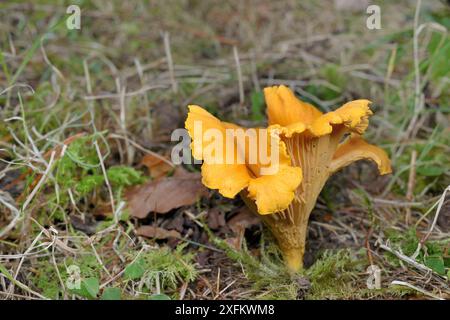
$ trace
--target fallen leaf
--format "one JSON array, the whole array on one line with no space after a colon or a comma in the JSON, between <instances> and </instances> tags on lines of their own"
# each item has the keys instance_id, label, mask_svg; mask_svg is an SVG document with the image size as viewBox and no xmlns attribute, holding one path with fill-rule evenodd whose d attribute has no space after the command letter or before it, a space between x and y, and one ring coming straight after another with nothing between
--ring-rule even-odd
<instances>
[{"instance_id":1,"label":"fallen leaf","mask_svg":"<svg viewBox=\"0 0 450 320\"><path fill-rule=\"evenodd\" d=\"M208 261L211 255L211 251L209 250L205 250L203 251L199 251L196 255L196 260L199 264L200 266L204 266L208 265Z\"/></svg>"},{"instance_id":2,"label":"fallen leaf","mask_svg":"<svg viewBox=\"0 0 450 320\"><path fill-rule=\"evenodd\" d=\"M137 235L149 238L160 239L176 238L180 238L181 237L180 233L174 230L168 230L158 227L151 226L145 225L147 226L142 226L137 229L136 231Z\"/></svg>"},{"instance_id":3,"label":"fallen leaf","mask_svg":"<svg viewBox=\"0 0 450 320\"><path fill-rule=\"evenodd\" d=\"M110 217L113 215L112 208L110 203L99 200L92 212L94 216L99 217L105 218L106 217Z\"/></svg>"},{"instance_id":4,"label":"fallen leaf","mask_svg":"<svg viewBox=\"0 0 450 320\"><path fill-rule=\"evenodd\" d=\"M142 157L141 164L147 167L149 171L150 175L153 179L157 179L166 176L169 172L173 170L174 166L170 164L170 161L161 156L154 155L150 154L146 154L143 158Z\"/></svg>"},{"instance_id":5,"label":"fallen leaf","mask_svg":"<svg viewBox=\"0 0 450 320\"><path fill-rule=\"evenodd\" d=\"M257 215L252 213L247 207L243 207L239 212L239 213L232 217L227 223L231 230L235 233L235 237L229 238L225 240L237 250L240 250L242 246L242 242L244 235L246 229L256 225L260 223L261 221Z\"/></svg>"},{"instance_id":6,"label":"fallen leaf","mask_svg":"<svg viewBox=\"0 0 450 320\"><path fill-rule=\"evenodd\" d=\"M244 207L239 211L239 213L232 217L227 223L230 228L234 233L239 234L241 231L251 227L260 223L261 221L259 217L255 214L252 213L248 208Z\"/></svg>"},{"instance_id":7,"label":"fallen leaf","mask_svg":"<svg viewBox=\"0 0 450 320\"><path fill-rule=\"evenodd\" d=\"M175 215L177 216L173 218L168 221L167 225L164 226L165 228L170 229L174 229L178 231L178 232L182 232L184 228L183 229L184 221L184 217L182 214Z\"/></svg>"},{"instance_id":8,"label":"fallen leaf","mask_svg":"<svg viewBox=\"0 0 450 320\"><path fill-rule=\"evenodd\" d=\"M188 177L193 174L182 167L180 166L176 166L173 175L171 176L176 177Z\"/></svg>"},{"instance_id":9,"label":"fallen leaf","mask_svg":"<svg viewBox=\"0 0 450 320\"><path fill-rule=\"evenodd\" d=\"M207 221L208 227L213 230L217 230L221 227L225 226L226 222L225 221L225 214L222 212L217 208L213 208L208 212Z\"/></svg>"},{"instance_id":10,"label":"fallen leaf","mask_svg":"<svg viewBox=\"0 0 450 320\"><path fill-rule=\"evenodd\" d=\"M145 218L150 212L165 213L173 209L194 204L200 197L208 194L207 189L201 184L201 175L197 173L184 173L184 174L157 180L148 182L146 184L128 189L126 196L131 215L138 218Z\"/></svg>"}]
</instances>

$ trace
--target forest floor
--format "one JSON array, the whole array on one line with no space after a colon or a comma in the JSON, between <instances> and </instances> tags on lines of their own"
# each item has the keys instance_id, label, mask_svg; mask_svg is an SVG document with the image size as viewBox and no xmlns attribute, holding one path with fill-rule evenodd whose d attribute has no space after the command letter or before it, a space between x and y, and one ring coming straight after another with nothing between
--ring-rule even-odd
<instances>
[{"instance_id":1,"label":"forest floor","mask_svg":"<svg viewBox=\"0 0 450 320\"><path fill-rule=\"evenodd\" d=\"M447 32L450 25L450 6L444 1L392 1L378 1L381 9L381 30L366 27L367 12L363 1L339 1L339 9L329 1L70 1L81 6L81 29L69 30L66 25L68 1L39 1L26 4L21 1L0 2L0 299L432 299L450 299L450 113L449 102L450 42ZM374 113L364 138L386 150L392 162L393 174L379 177L372 163L360 161L333 175L324 188L310 219L304 270L294 275L285 269L272 238L258 218L247 211L241 199L229 200L199 184L199 165L177 166L171 163L172 131L184 127L188 104L200 105L221 119L248 127L266 125L263 87L277 84L289 85L299 97L328 112L350 100L364 98L371 100ZM380 288L369 289L371 264L380 270ZM138 194L156 194L151 203L140 203Z\"/></svg>"}]
</instances>

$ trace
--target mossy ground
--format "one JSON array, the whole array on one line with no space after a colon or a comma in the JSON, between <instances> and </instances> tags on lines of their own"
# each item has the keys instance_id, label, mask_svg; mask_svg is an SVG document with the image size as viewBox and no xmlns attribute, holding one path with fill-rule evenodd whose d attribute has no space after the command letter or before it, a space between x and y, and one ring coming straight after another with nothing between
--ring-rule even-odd
<instances>
[{"instance_id":1,"label":"mossy ground","mask_svg":"<svg viewBox=\"0 0 450 320\"><path fill-rule=\"evenodd\" d=\"M443 1L423 1L415 26L415 1L380 1L382 30L367 29L365 8L354 11L336 11L331 1L108 1L37 1L28 4L20 1L3 1L0 5L0 201L0 296L9 298L100 299L218 299L392 299L448 297L450 204L444 197L435 226L415 260L433 271L424 272L380 248L380 242L410 257L433 224L437 202L450 184L449 77L450 40L444 31L450 27L449 6ZM139 162L147 150L170 157L172 130L183 127L187 103L199 104L223 119L246 126L265 125L263 86L281 83L291 85L299 96L326 112L351 99L369 98L374 112L366 138L384 148L392 158L393 175L379 178L370 163L357 163L334 176L326 185L311 218L306 259L307 270L295 275L286 271L272 240L259 225L246 232L247 243L242 252L233 250L222 239L233 235L204 230L207 240L188 232L176 244L136 237L136 228L145 222L130 217L123 192L129 187L151 179ZM188 209L194 216L217 207L230 217L244 204L238 199L231 201L214 194ZM82 8L81 30L69 30L65 25L67 5L76 4ZM382 289L367 289L367 268L371 263L381 268ZM82 281L80 289L69 289L74 272L80 272ZM160 217L151 217L158 222L183 214L184 208ZM390 284L395 280L404 281L427 292ZM414 51L414 33L423 28ZM199 170L198 166L186 166L188 170ZM241 75L237 71L236 52Z\"/></svg>"}]
</instances>

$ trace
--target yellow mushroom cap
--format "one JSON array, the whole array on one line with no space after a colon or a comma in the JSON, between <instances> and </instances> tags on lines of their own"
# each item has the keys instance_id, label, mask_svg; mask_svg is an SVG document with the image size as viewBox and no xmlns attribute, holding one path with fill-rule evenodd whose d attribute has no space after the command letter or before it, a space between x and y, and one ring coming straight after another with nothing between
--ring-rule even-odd
<instances>
[{"instance_id":1,"label":"yellow mushroom cap","mask_svg":"<svg viewBox=\"0 0 450 320\"><path fill-rule=\"evenodd\" d=\"M213 129L222 133L222 138L227 136L226 130L244 130L238 126L221 121L199 106L191 105L185 125L192 140L191 147L194 158L204 161L202 165L202 183L210 189L217 189L224 197L233 198L241 191L247 188L249 197L254 200L260 214L269 214L286 209L295 197L295 191L301 182L302 178L302 168L292 166L290 157L287 152L284 142L279 138L277 130L273 129L267 130L269 145L259 144L260 135L257 135L257 149L258 158L256 163L250 163L248 155L248 144L239 150L239 143L235 144L234 154L244 153L244 163L240 163L235 155L233 163L227 163L225 159L212 163L205 160L205 151L213 141L205 141L204 136L206 130ZM273 174L260 174L263 168L269 169L273 163L266 163L259 159L261 154L266 154L267 158L271 159L271 141L278 143L277 155L278 163ZM201 124L202 132L195 132L196 122ZM224 149L224 159L229 151ZM264 150L258 149L264 147ZM258 129L254 129L259 133Z\"/></svg>"}]
</instances>

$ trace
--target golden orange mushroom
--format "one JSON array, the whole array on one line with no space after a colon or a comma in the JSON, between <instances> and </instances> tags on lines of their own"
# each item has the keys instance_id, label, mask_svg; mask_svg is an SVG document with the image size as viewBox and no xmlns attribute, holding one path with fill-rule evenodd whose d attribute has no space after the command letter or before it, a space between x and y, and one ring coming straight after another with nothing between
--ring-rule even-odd
<instances>
[{"instance_id":1,"label":"golden orange mushroom","mask_svg":"<svg viewBox=\"0 0 450 320\"><path fill-rule=\"evenodd\" d=\"M264 88L269 126L266 130L257 128L252 141L250 135L245 137L244 143L236 141L238 135L231 135L232 147L226 143L214 144L221 136L224 141L230 137L229 132L244 130L233 124L221 121L199 106L191 105L185 125L192 140L191 148L194 158L202 161L202 181L205 186L215 189L225 197L232 198L239 193L245 202L255 213L259 214L276 239L286 264L291 270L296 271L302 268L309 216L326 181L333 173L357 160L366 159L374 161L382 175L391 172L390 162L386 153L381 149L364 141L361 136L368 126L368 118L372 113L369 107L370 100L357 100L349 102L336 110L324 114L313 106L296 98L293 92L284 85ZM262 174L263 170L273 165L272 160L276 159L276 171ZM211 130L215 132L215 140L211 137L205 138ZM270 161L263 161L264 156L269 157ZM350 136L341 141L348 132ZM217 148L211 152L212 144ZM253 153L258 155L252 159Z\"/></svg>"}]
</instances>

